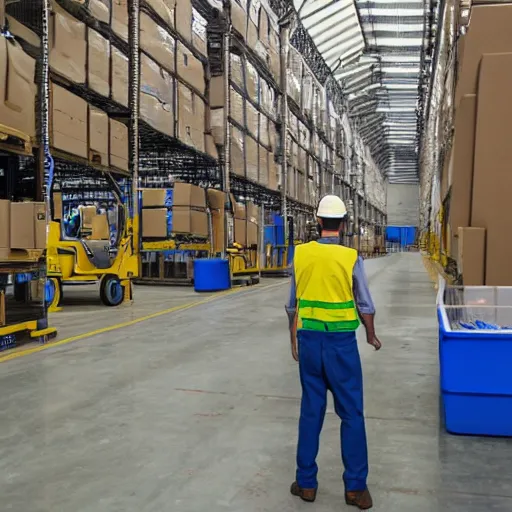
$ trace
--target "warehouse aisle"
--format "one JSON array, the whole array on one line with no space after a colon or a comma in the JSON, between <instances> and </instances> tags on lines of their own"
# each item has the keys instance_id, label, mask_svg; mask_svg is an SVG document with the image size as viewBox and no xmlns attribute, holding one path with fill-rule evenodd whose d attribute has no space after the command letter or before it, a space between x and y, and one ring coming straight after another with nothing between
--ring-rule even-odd
<instances>
[{"instance_id":1,"label":"warehouse aisle","mask_svg":"<svg viewBox=\"0 0 512 512\"><path fill-rule=\"evenodd\" d=\"M42 512L206 512L271 512L344 510L340 477L338 424L331 407L326 420L320 459L321 492L315 506L306 506L287 494L293 477L299 390L296 365L290 358L283 307L288 288L271 280L269 288L239 292L204 305L0 365L0 492L3 510ZM418 254L402 254L366 263L378 309L378 328L385 347L379 354L361 344L366 380L366 405L371 461L370 483L376 502L375 510L385 512L480 512L484 510L503 512L512 510L512 445L509 441L447 437L439 426L436 328L433 291Z\"/></svg>"}]
</instances>

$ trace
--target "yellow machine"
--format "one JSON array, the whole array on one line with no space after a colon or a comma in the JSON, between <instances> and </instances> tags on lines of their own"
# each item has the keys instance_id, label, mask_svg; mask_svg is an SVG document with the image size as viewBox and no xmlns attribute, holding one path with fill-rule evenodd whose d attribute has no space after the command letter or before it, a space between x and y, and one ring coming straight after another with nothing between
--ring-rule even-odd
<instances>
[{"instance_id":1,"label":"yellow machine","mask_svg":"<svg viewBox=\"0 0 512 512\"><path fill-rule=\"evenodd\" d=\"M117 306L132 297L131 280L138 275L139 261L137 241L138 218L130 219L127 210L121 199L120 191L113 178L109 177L112 187L112 191L117 204L117 228L114 236L103 236L99 239L95 239L89 235L84 222L85 208L79 208L80 215L79 226L76 236L69 236L65 229L64 222L56 218L55 191L50 192L51 208L46 255L47 259L47 273L50 290L50 311L58 309L63 297L63 285L80 285L100 283L100 298L104 305Z\"/></svg>"},{"instance_id":2,"label":"yellow machine","mask_svg":"<svg viewBox=\"0 0 512 512\"><path fill-rule=\"evenodd\" d=\"M259 281L259 272L260 274L258 251L257 247L245 248L235 242L232 247L228 248L227 252L229 259L232 280L237 280L245 278L250 280L253 284Z\"/></svg>"}]
</instances>

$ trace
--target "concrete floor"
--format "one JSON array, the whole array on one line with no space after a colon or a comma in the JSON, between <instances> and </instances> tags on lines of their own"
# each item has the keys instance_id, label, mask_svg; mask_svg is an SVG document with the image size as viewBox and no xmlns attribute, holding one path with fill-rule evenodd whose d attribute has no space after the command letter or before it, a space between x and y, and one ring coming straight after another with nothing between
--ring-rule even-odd
<instances>
[{"instance_id":1,"label":"concrete floor","mask_svg":"<svg viewBox=\"0 0 512 512\"><path fill-rule=\"evenodd\" d=\"M274 512L343 510L338 431L339 425L331 406L326 419L319 462L321 488L316 505L303 504L287 494L293 479L296 435L300 393L296 365L290 357L283 306L288 288L272 280L271 286L241 291L192 308L0 364L0 509L21 512ZM510 512L512 508L512 441L447 436L439 423L437 349L434 292L417 254L404 254L366 262L378 311L378 331L386 347L378 354L360 340L366 380L366 407L371 464L370 484L376 503L374 510L385 512ZM158 309L166 309L172 289L143 292L159 295ZM90 319L90 329L99 327L98 321Z\"/></svg>"}]
</instances>

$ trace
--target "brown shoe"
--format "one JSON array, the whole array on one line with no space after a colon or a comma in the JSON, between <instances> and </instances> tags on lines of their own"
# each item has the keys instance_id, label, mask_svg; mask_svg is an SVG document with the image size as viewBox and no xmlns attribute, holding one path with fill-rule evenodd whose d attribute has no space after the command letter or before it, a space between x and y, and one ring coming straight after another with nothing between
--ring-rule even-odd
<instances>
[{"instance_id":1,"label":"brown shoe","mask_svg":"<svg viewBox=\"0 0 512 512\"><path fill-rule=\"evenodd\" d=\"M316 499L317 489L307 489L299 487L298 483L294 482L291 486L290 490L291 494L300 498L306 502L314 502Z\"/></svg>"},{"instance_id":2,"label":"brown shoe","mask_svg":"<svg viewBox=\"0 0 512 512\"><path fill-rule=\"evenodd\" d=\"M361 510L367 510L373 508L373 503L372 498L368 489L364 490L365 491L346 492L345 496L347 505L358 507Z\"/></svg>"}]
</instances>

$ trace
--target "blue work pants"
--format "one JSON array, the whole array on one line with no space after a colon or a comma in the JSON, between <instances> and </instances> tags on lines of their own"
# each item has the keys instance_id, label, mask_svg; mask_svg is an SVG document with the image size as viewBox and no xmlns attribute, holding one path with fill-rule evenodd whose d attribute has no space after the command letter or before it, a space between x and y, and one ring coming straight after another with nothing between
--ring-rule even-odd
<instances>
[{"instance_id":1,"label":"blue work pants","mask_svg":"<svg viewBox=\"0 0 512 512\"><path fill-rule=\"evenodd\" d=\"M309 489L318 487L317 476L318 468L316 460L319 449L319 440L327 405L327 390L331 391L334 398L335 410L341 421L341 446L342 458L345 469L343 477L346 491L360 491L366 489L368 470L367 443L364 418L362 369L355 332L333 332L329 333L302 330L298 332L299 365L302 388L302 396L297 455L297 482L300 487Z\"/></svg>"}]
</instances>

